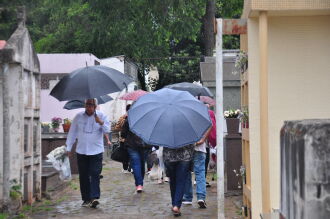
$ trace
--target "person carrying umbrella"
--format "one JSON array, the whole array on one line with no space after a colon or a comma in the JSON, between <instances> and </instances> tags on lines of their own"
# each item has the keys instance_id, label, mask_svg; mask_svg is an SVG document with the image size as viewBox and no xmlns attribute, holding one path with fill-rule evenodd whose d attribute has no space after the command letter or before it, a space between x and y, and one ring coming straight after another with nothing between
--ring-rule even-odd
<instances>
[{"instance_id":1,"label":"person carrying umbrella","mask_svg":"<svg viewBox=\"0 0 330 219\"><path fill-rule=\"evenodd\" d=\"M76 140L78 140L76 150L79 175L80 188L81 196L83 201L82 206L95 208L99 205L100 191L100 176L102 169L102 164L104 148L103 135L110 132L110 123L106 115L96 109L98 102L96 98L92 99L87 99L85 102L85 111L77 114L73 120L67 137L66 146L69 157L72 153L72 147Z\"/></svg>"},{"instance_id":2,"label":"person carrying umbrella","mask_svg":"<svg viewBox=\"0 0 330 219\"><path fill-rule=\"evenodd\" d=\"M152 93L144 95L137 100L128 112L128 119L130 131L142 138L145 143L152 145L163 146L163 156L170 178L170 187L172 202L172 211L175 217L181 215L180 209L184 192L185 186L190 169L190 162L193 158L195 149L193 145L197 142L204 141L205 133L207 133L212 124L207 107L188 92L184 91L180 91L164 88Z\"/></svg>"},{"instance_id":3,"label":"person carrying umbrella","mask_svg":"<svg viewBox=\"0 0 330 219\"><path fill-rule=\"evenodd\" d=\"M136 135L132 132L131 131L129 125L128 120L126 117L121 133L121 137L124 141L124 144L127 149L130 159L129 163L130 163L132 170L133 168L133 173L135 181L136 191L137 193L141 193L143 190L143 182L145 174L145 163L148 155L151 151L152 147L145 144L141 138Z\"/></svg>"}]
</instances>

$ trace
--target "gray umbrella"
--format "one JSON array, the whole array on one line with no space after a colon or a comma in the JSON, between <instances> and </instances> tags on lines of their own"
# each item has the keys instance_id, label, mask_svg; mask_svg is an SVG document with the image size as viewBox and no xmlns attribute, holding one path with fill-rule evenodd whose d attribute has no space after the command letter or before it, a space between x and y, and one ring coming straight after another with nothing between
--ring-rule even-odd
<instances>
[{"instance_id":1,"label":"gray umbrella","mask_svg":"<svg viewBox=\"0 0 330 219\"><path fill-rule=\"evenodd\" d=\"M180 82L182 83L178 83L165 86L167 88L184 91L188 91L190 93L194 96L208 96L213 97L213 95L210 90L206 87L200 85L187 82Z\"/></svg>"},{"instance_id":2,"label":"gray umbrella","mask_svg":"<svg viewBox=\"0 0 330 219\"><path fill-rule=\"evenodd\" d=\"M70 101L69 101L65 104L63 108L69 110L81 108L84 108L85 106L84 100L72 100ZM109 101L113 100L113 98L107 95L104 95L100 97L97 97L98 101L98 104L103 104Z\"/></svg>"},{"instance_id":3,"label":"gray umbrella","mask_svg":"<svg viewBox=\"0 0 330 219\"><path fill-rule=\"evenodd\" d=\"M199 141L212 123L206 106L187 92L164 88L155 92L147 94L139 98L132 106L128 112L128 118L130 130L144 140L147 144L167 147L172 148L178 148Z\"/></svg>"},{"instance_id":4,"label":"gray umbrella","mask_svg":"<svg viewBox=\"0 0 330 219\"><path fill-rule=\"evenodd\" d=\"M79 100L97 97L107 94L123 90L127 85L133 81L129 76L122 73L114 69L104 66L98 65L88 67L80 68L72 72L61 79L52 90L50 94L56 98L61 101L68 100Z\"/></svg>"}]
</instances>

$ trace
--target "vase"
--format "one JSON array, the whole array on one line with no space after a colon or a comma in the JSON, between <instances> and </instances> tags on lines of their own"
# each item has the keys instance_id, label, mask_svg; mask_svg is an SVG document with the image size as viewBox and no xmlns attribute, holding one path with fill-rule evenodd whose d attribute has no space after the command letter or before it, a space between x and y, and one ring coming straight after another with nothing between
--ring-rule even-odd
<instances>
[{"instance_id":1,"label":"vase","mask_svg":"<svg viewBox=\"0 0 330 219\"><path fill-rule=\"evenodd\" d=\"M67 133L68 132L70 128L70 124L63 124L62 123L63 131Z\"/></svg>"},{"instance_id":2,"label":"vase","mask_svg":"<svg viewBox=\"0 0 330 219\"><path fill-rule=\"evenodd\" d=\"M239 119L237 118L226 118L227 129L227 133L230 134L237 134L239 129Z\"/></svg>"},{"instance_id":3,"label":"vase","mask_svg":"<svg viewBox=\"0 0 330 219\"><path fill-rule=\"evenodd\" d=\"M49 133L50 132L49 127L50 126L42 126L42 133Z\"/></svg>"}]
</instances>

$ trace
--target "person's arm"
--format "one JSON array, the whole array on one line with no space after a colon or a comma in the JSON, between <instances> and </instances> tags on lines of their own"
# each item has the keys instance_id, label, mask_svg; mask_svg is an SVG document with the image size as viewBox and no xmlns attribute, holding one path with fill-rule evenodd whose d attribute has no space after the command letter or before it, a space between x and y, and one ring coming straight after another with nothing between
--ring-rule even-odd
<instances>
[{"instance_id":1,"label":"person's arm","mask_svg":"<svg viewBox=\"0 0 330 219\"><path fill-rule=\"evenodd\" d=\"M107 133L105 133L104 136L106 139L108 145L111 145L112 144Z\"/></svg>"},{"instance_id":2,"label":"person's arm","mask_svg":"<svg viewBox=\"0 0 330 219\"><path fill-rule=\"evenodd\" d=\"M103 133L109 133L110 131L110 123L106 115L103 114L99 115L96 113L95 114L95 122L96 122L101 126Z\"/></svg>"},{"instance_id":3,"label":"person's arm","mask_svg":"<svg viewBox=\"0 0 330 219\"><path fill-rule=\"evenodd\" d=\"M203 144L209 135L211 131L212 127L211 125L210 127L205 133L201 139L196 143L196 145L200 145Z\"/></svg>"},{"instance_id":4,"label":"person's arm","mask_svg":"<svg viewBox=\"0 0 330 219\"><path fill-rule=\"evenodd\" d=\"M69 156L72 149L72 147L75 142L78 135L78 115L76 115L71 124L67 137L66 144L66 149L68 153L69 151Z\"/></svg>"}]
</instances>

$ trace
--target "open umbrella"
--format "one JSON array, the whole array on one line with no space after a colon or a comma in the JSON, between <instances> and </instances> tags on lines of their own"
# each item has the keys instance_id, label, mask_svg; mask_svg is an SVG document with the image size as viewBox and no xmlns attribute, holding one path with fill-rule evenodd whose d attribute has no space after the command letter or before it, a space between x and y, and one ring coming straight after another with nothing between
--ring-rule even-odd
<instances>
[{"instance_id":1,"label":"open umbrella","mask_svg":"<svg viewBox=\"0 0 330 219\"><path fill-rule=\"evenodd\" d=\"M65 104L63 108L69 110L81 108L84 108L85 106L84 100L72 100L70 101L69 101ZM107 95L102 95L104 96L97 97L98 101L98 104L103 104L109 101L113 100L113 98Z\"/></svg>"},{"instance_id":2,"label":"open umbrella","mask_svg":"<svg viewBox=\"0 0 330 219\"><path fill-rule=\"evenodd\" d=\"M182 83L178 83L165 86L167 88L184 91L188 91L190 93L194 96L208 96L213 97L213 95L210 90L206 87L200 85L187 82L180 82Z\"/></svg>"},{"instance_id":3,"label":"open umbrella","mask_svg":"<svg viewBox=\"0 0 330 219\"><path fill-rule=\"evenodd\" d=\"M50 94L56 98L61 101L68 100L79 100L98 97L107 94L123 90L127 85L133 81L129 76L122 73L114 69L104 66L98 65L88 67L80 68L72 72L61 79L52 90Z\"/></svg>"},{"instance_id":4,"label":"open umbrella","mask_svg":"<svg viewBox=\"0 0 330 219\"><path fill-rule=\"evenodd\" d=\"M131 91L133 92L126 93L119 98L119 99L124 100L128 100L135 101L140 97L148 93L147 91L142 90L138 89L140 90Z\"/></svg>"},{"instance_id":5,"label":"open umbrella","mask_svg":"<svg viewBox=\"0 0 330 219\"><path fill-rule=\"evenodd\" d=\"M200 100L202 102L209 104L210 106L214 106L215 104L215 100L210 97L206 96L198 96L200 97L196 96L196 98Z\"/></svg>"},{"instance_id":6,"label":"open umbrella","mask_svg":"<svg viewBox=\"0 0 330 219\"><path fill-rule=\"evenodd\" d=\"M199 141L207 130L212 125L207 107L187 92L164 88L157 91L145 95L139 98L132 106L128 112L128 118L130 130L143 139L147 144L167 147L172 148L178 148Z\"/></svg>"}]
</instances>

